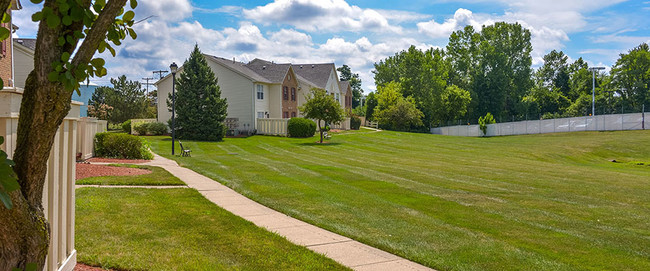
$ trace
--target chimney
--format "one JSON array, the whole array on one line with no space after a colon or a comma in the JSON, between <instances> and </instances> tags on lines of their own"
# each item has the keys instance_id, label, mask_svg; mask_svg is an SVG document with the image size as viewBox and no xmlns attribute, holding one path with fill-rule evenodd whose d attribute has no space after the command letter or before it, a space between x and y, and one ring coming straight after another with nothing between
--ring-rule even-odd
<instances>
[{"instance_id":1,"label":"chimney","mask_svg":"<svg viewBox=\"0 0 650 271\"><path fill-rule=\"evenodd\" d=\"M233 57L233 64L236 62L235 57Z\"/></svg>"}]
</instances>

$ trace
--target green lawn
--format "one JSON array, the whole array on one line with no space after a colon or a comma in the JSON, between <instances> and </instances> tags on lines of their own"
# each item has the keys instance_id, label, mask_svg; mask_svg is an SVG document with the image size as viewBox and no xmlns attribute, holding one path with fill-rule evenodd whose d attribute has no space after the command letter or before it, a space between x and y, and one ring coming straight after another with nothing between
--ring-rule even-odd
<instances>
[{"instance_id":1,"label":"green lawn","mask_svg":"<svg viewBox=\"0 0 650 271\"><path fill-rule=\"evenodd\" d=\"M277 235L273 234L218 207L201 196L196 190L179 188L166 189L118 188L81 188L76 190L76 246L79 262L117 270L344 270L345 268L332 260L296 245Z\"/></svg>"},{"instance_id":2,"label":"green lawn","mask_svg":"<svg viewBox=\"0 0 650 271\"><path fill-rule=\"evenodd\" d=\"M144 169L152 171L151 173L142 175L128 176L108 176L92 177L76 180L76 185L186 185L181 180L170 174L162 168L158 167L127 164L112 164L108 166L126 167Z\"/></svg>"},{"instance_id":3,"label":"green lawn","mask_svg":"<svg viewBox=\"0 0 650 271\"><path fill-rule=\"evenodd\" d=\"M182 141L192 152L192 157L172 157L179 163L226 185L263 204L292 216L437 269L448 270L587 270L599 269L620 270L650 270L650 156L650 131L590 132L484 138L445 137L435 135L363 130L359 132L333 136L329 145L314 144L317 138L301 139L261 136L225 140L219 143ZM169 158L169 137L150 137L155 152ZM647 163L636 166L633 161Z\"/></svg>"}]
</instances>

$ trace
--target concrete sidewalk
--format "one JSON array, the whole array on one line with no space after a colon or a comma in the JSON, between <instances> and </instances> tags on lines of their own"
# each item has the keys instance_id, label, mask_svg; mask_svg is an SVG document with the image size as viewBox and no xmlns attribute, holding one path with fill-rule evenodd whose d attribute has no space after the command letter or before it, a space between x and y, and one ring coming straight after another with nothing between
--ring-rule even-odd
<instances>
[{"instance_id":1,"label":"concrete sidewalk","mask_svg":"<svg viewBox=\"0 0 650 271\"><path fill-rule=\"evenodd\" d=\"M280 235L286 238L293 243L304 246L311 250L325 255L342 264L355 270L433 270L429 268L397 256L309 224L288 216L264 206L239 194L233 190L213 180L186 168L180 167L176 162L154 154L155 158L150 162L142 164L162 167L183 181L191 188L195 188L206 198L219 206L232 213Z\"/></svg>"}]
</instances>

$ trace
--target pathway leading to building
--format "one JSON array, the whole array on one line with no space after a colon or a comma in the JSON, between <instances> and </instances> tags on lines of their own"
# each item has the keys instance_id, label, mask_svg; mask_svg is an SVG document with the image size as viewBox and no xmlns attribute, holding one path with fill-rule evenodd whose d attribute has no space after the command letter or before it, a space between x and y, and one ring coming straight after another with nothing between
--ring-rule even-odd
<instances>
[{"instance_id":1,"label":"pathway leading to building","mask_svg":"<svg viewBox=\"0 0 650 271\"><path fill-rule=\"evenodd\" d=\"M228 211L270 231L274 232L286 238L293 243L304 246L311 250L323 254L344 265L356 270L433 270L429 268L389 253L361 243L351 239L323 229L288 216L260 204L211 179L186 168L181 167L174 161L154 154L155 159L142 165L160 166L184 182L191 188L197 189L204 197Z\"/></svg>"}]
</instances>

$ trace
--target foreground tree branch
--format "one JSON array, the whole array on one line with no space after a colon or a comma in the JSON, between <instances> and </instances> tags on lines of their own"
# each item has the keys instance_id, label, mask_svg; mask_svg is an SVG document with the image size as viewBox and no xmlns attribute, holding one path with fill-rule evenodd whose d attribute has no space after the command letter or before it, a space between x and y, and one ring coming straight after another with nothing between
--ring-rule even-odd
<instances>
[{"instance_id":1,"label":"foreground tree branch","mask_svg":"<svg viewBox=\"0 0 650 271\"><path fill-rule=\"evenodd\" d=\"M15 208L8 209L0 205L0 270L10 270L15 267L25 268L28 263L36 263L39 271L43 268L49 244L49 224L44 218L42 200L48 159L57 130L69 111L72 92L79 87L79 82L83 82L91 76L101 76L105 74L104 61L92 58L96 51L109 48L114 56L114 51L108 44L108 40L117 46L128 34L135 39L135 32L130 28L133 24L133 12L122 13L127 0L108 0L104 6L99 0L91 4L90 0L81 1L71 0L64 1L48 0L43 3L43 9L32 17L36 22L40 20L34 59L34 69L27 78L21 105L17 136L17 147L14 155L15 167L21 189L10 193ZM71 57L80 40L82 43L77 54ZM131 0L131 7L135 8L135 1ZM0 9L2 4L9 0L0 0Z\"/></svg>"}]
</instances>

